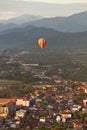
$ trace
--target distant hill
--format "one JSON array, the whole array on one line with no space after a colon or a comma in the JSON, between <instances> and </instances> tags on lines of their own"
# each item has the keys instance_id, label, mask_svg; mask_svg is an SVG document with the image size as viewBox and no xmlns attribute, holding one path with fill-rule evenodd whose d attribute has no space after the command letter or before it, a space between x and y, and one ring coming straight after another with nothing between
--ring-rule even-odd
<instances>
[{"instance_id":1,"label":"distant hill","mask_svg":"<svg viewBox=\"0 0 87 130\"><path fill-rule=\"evenodd\" d=\"M87 12L81 12L83 13L76 14L66 17L58 17L48 18L44 18L40 16L26 15L25 15L18 17L14 18L4 21L0 21L0 32L8 30L15 28L22 28L26 26L30 25L38 27L42 27L54 29L54 30L62 32L82 32L87 31Z\"/></svg>"},{"instance_id":2,"label":"distant hill","mask_svg":"<svg viewBox=\"0 0 87 130\"><path fill-rule=\"evenodd\" d=\"M85 12L81 12L83 13L76 14L66 17L58 17L48 18L44 18L40 16L26 15L21 16L14 18L4 21L0 21L0 32L8 30L15 28L22 28L27 26L30 25L38 27L42 27L54 29L54 30L62 32L82 32L87 31L87 11Z\"/></svg>"},{"instance_id":3,"label":"distant hill","mask_svg":"<svg viewBox=\"0 0 87 130\"><path fill-rule=\"evenodd\" d=\"M19 27L17 24L11 23L6 24L0 23L0 32L7 30L8 30Z\"/></svg>"},{"instance_id":4,"label":"distant hill","mask_svg":"<svg viewBox=\"0 0 87 130\"><path fill-rule=\"evenodd\" d=\"M58 31L67 32L80 32L87 31L87 10L86 12L82 12L78 14L75 14L71 16L67 17L58 17L50 18L46 18L32 22L26 24L29 25L27 24L39 27L46 27L54 29Z\"/></svg>"},{"instance_id":5,"label":"distant hill","mask_svg":"<svg viewBox=\"0 0 87 130\"><path fill-rule=\"evenodd\" d=\"M0 23L0 32L7 30L11 30L10 29L23 27L23 25L21 26L19 25L29 22L27 23L34 21L42 19L44 17L39 16L29 15L23 15L15 18L13 18L6 20L1 20ZM26 26L27 26L27 25L26 24Z\"/></svg>"},{"instance_id":6,"label":"distant hill","mask_svg":"<svg viewBox=\"0 0 87 130\"><path fill-rule=\"evenodd\" d=\"M64 33L56 31L52 29L41 27L28 26L23 28L18 29L14 29L2 34L0 32L0 48L4 48L5 49L10 48L14 48L18 49L16 48L25 49L29 49L33 48L34 49L39 48L37 44L37 41L39 37L45 37L47 40L47 44L46 48L50 48L53 49L51 48L61 49L59 48L63 49L68 48L66 49L71 48L87 48L87 32L77 33Z\"/></svg>"},{"instance_id":7,"label":"distant hill","mask_svg":"<svg viewBox=\"0 0 87 130\"><path fill-rule=\"evenodd\" d=\"M14 18L11 18L7 20L0 21L0 23L5 23L6 24L10 23L19 24L19 25L27 22L30 22L42 19L43 17L36 15L38 16L25 14Z\"/></svg>"}]
</instances>

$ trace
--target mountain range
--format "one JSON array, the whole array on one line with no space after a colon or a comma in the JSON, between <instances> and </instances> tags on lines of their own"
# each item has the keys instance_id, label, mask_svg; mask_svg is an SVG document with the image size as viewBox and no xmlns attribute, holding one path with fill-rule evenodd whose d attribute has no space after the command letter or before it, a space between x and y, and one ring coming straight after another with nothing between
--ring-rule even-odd
<instances>
[{"instance_id":1,"label":"mountain range","mask_svg":"<svg viewBox=\"0 0 87 130\"><path fill-rule=\"evenodd\" d=\"M82 12L78 14L76 14L66 17L60 17L46 18L42 19L32 22L31 22L27 24L35 26L40 27L48 27L54 29L58 31L67 32L82 32L87 30L87 10L86 12Z\"/></svg>"},{"instance_id":2,"label":"mountain range","mask_svg":"<svg viewBox=\"0 0 87 130\"><path fill-rule=\"evenodd\" d=\"M3 31L10 29L17 28L26 27L24 26L32 25L37 27L41 27L50 28L58 31L65 32L82 32L87 31L87 10L86 12L82 12L77 14L74 14L70 16L66 17L56 17L48 18L44 18L40 16L27 15L23 15L15 18L7 19L9 20L0 21L0 32Z\"/></svg>"},{"instance_id":3,"label":"mountain range","mask_svg":"<svg viewBox=\"0 0 87 130\"><path fill-rule=\"evenodd\" d=\"M20 28L22 26L23 27L22 23L23 24L26 23L26 25L23 25L26 26L27 25L27 21L28 23L31 22L36 21L41 19L44 18L40 16L28 15L23 15L15 18L11 18L7 20L1 20L0 23L0 32L11 29L16 28Z\"/></svg>"},{"instance_id":4,"label":"mountain range","mask_svg":"<svg viewBox=\"0 0 87 130\"><path fill-rule=\"evenodd\" d=\"M66 49L73 48L77 49L84 48L82 49L87 48L87 21L86 23L87 16L87 12L84 12L77 14L67 17L63 17L47 18L41 18L40 16L39 20L37 20L30 22L30 21L26 23L26 22L23 23L19 25L20 24L15 24L15 22L11 23L1 24L3 29L0 28L0 48L8 49L13 48L27 49L34 48L34 49L38 48L37 42L38 38L43 37L45 37L47 40L47 47L45 48L54 48L63 49L68 48ZM15 20L16 19L12 20L15 21Z\"/></svg>"},{"instance_id":5,"label":"mountain range","mask_svg":"<svg viewBox=\"0 0 87 130\"><path fill-rule=\"evenodd\" d=\"M56 17L48 18L44 18L40 16L27 15L23 15L15 18L7 19L9 20L0 21L0 32L6 30L16 28L21 28L26 26L31 25L38 27L44 27L51 28L58 31L65 32L82 32L87 31L87 11L83 12L76 14L66 17Z\"/></svg>"},{"instance_id":6,"label":"mountain range","mask_svg":"<svg viewBox=\"0 0 87 130\"><path fill-rule=\"evenodd\" d=\"M25 49L29 49L33 48L34 49L38 48L37 42L38 38L42 37L42 36L46 38L47 42L47 44L46 48L52 48L50 49L54 48L63 49L76 48L74 49L78 48L78 49L82 48L86 48L87 46L87 32L75 33L67 33L59 32L49 28L40 27L28 26L23 28L22 28L14 30L13 28L13 32L11 29L11 32L2 34L0 34L0 48L8 49L10 48L14 48L18 49L16 48Z\"/></svg>"},{"instance_id":7,"label":"mountain range","mask_svg":"<svg viewBox=\"0 0 87 130\"><path fill-rule=\"evenodd\" d=\"M28 22L30 22L42 19L44 17L37 15L36 16L34 15L25 14L14 18L10 18L7 20L1 20L0 23L7 24L12 23L20 25L21 24Z\"/></svg>"}]
</instances>

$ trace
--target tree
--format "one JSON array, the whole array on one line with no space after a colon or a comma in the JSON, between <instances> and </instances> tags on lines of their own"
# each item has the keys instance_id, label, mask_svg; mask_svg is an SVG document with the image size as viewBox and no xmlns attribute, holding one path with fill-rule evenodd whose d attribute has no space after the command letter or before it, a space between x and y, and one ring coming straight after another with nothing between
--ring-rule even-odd
<instances>
[{"instance_id":1,"label":"tree","mask_svg":"<svg viewBox=\"0 0 87 130\"><path fill-rule=\"evenodd\" d=\"M59 126L57 126L53 129L56 130L61 130L61 127Z\"/></svg>"}]
</instances>

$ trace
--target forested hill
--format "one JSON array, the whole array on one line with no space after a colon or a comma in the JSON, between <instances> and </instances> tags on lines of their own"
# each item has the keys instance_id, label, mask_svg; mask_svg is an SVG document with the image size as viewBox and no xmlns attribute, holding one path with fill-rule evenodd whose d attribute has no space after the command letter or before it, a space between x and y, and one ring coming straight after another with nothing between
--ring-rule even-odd
<instances>
[{"instance_id":1,"label":"forested hill","mask_svg":"<svg viewBox=\"0 0 87 130\"><path fill-rule=\"evenodd\" d=\"M87 46L87 32L75 33L67 33L59 32L49 28L40 27L28 26L26 27L20 28L16 28L11 30L5 31L7 32L0 33L0 48L6 48L4 49L11 48L22 48L20 49L38 48L37 43L38 38L41 37L45 37L47 40L47 48L86 48Z\"/></svg>"}]
</instances>

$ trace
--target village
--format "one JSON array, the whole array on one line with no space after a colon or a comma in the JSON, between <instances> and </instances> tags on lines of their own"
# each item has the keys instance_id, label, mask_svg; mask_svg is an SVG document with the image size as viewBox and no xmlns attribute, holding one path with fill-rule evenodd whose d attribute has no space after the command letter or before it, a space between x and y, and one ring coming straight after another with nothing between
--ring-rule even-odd
<instances>
[{"instance_id":1,"label":"village","mask_svg":"<svg viewBox=\"0 0 87 130\"><path fill-rule=\"evenodd\" d=\"M86 130L87 128L87 86L80 86L76 88L73 89L72 87L68 86L57 86L48 85L44 86L37 86L37 88L34 93L35 94L30 93L29 95L25 95L21 97L4 98L0 98L0 130L8 129L6 130L14 129L27 130L25 129L32 130L49 130L60 130L58 129L67 130Z\"/></svg>"},{"instance_id":2,"label":"village","mask_svg":"<svg viewBox=\"0 0 87 130\"><path fill-rule=\"evenodd\" d=\"M87 0L0 0L0 130L87 130Z\"/></svg>"},{"instance_id":3,"label":"village","mask_svg":"<svg viewBox=\"0 0 87 130\"><path fill-rule=\"evenodd\" d=\"M40 53L39 51L36 55L36 52L24 51L1 50L0 53L0 62L1 60L0 67L0 130L6 130L4 129L10 130L14 129L15 130L65 130L87 130L87 82L85 81L72 81L69 76L69 79L67 76L67 72L68 70L68 75L70 75L70 73L73 78L73 75L79 74L81 66L78 66L81 64L76 64L77 61L73 61L75 62L74 67L72 63L68 63L71 65L66 68L65 64L66 64L67 59L61 62L62 59L58 53L60 61L59 62L56 58L54 62L49 64L48 63L49 58L47 57L44 61L38 57L38 54L40 57ZM64 78L62 77L63 73L66 77ZM36 58L35 58L37 54L37 60ZM45 56L44 51L42 57L44 54ZM49 52L46 55L48 54L50 56Z\"/></svg>"}]
</instances>

